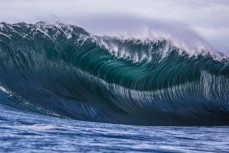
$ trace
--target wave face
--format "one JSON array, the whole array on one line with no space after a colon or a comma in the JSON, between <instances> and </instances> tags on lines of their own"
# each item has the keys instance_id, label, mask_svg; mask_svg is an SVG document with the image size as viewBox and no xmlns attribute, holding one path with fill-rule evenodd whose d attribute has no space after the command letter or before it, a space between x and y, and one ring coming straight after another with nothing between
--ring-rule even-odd
<instances>
[{"instance_id":1,"label":"wave face","mask_svg":"<svg viewBox=\"0 0 229 153\"><path fill-rule=\"evenodd\" d=\"M40 22L36 24L28 24L24 23L12 24L0 23L0 73L1 91L9 95L15 102L7 105L29 111L33 111L81 120L99 122L104 122L125 124L148 125L229 125L229 71L228 58L221 55L217 55L222 59L216 58L216 53L212 53L202 50L197 54L193 55L188 51L173 45L172 41L164 39L158 40L121 39L114 37L106 37L92 35L81 28L71 25L66 25L59 23L54 25Z\"/></svg>"}]
</instances>

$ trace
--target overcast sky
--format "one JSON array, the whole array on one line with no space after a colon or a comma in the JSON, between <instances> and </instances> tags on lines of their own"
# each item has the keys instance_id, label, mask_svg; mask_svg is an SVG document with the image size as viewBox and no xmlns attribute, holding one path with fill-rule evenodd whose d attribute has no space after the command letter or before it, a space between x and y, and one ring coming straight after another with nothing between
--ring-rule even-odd
<instances>
[{"instance_id":1,"label":"overcast sky","mask_svg":"<svg viewBox=\"0 0 229 153\"><path fill-rule=\"evenodd\" d=\"M64 0L0 0L1 3L0 8L0 22L16 23L17 22L25 22L34 23L40 21L52 22L60 21L58 22L70 23L81 26L90 32L98 34L105 34L120 31L124 32L128 30L137 33L139 28L147 26L149 28L158 31L166 31L178 35L179 38L190 39L189 37L199 37L200 39L204 39L211 45L222 52L229 54L229 0Z\"/></svg>"}]
</instances>

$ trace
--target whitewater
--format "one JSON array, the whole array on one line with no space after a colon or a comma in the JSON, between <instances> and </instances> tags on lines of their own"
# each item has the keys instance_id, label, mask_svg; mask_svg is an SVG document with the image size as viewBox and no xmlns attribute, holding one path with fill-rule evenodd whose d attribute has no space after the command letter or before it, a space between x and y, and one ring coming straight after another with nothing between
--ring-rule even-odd
<instances>
[{"instance_id":1,"label":"whitewater","mask_svg":"<svg viewBox=\"0 0 229 153\"><path fill-rule=\"evenodd\" d=\"M228 56L213 50L205 44L194 48L190 48L174 39L161 36L153 39L149 38L108 36L102 36L89 33L84 29L74 25L58 23L50 24L43 22L39 22L35 24L21 23L14 24L0 23L0 108L1 112L0 119L0 142L0 151L5 152L19 151L18 148L27 149L31 151L44 152L48 149L54 152L70 151L86 152L90 151L113 152L125 151L134 152L196 152L200 151L213 152L217 151L226 152L228 148L229 102L229 73ZM211 145L217 141L217 146ZM219 136L214 138L215 132ZM203 141L204 145L200 146Z\"/></svg>"}]
</instances>

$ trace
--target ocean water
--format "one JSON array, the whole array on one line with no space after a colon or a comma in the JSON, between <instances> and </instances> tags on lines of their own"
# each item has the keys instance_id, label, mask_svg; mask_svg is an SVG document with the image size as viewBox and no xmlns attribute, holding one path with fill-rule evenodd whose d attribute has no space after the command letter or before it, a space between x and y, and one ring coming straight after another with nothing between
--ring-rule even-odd
<instances>
[{"instance_id":1,"label":"ocean water","mask_svg":"<svg viewBox=\"0 0 229 153\"><path fill-rule=\"evenodd\" d=\"M0 23L0 152L115 152L229 152L229 57L220 53L212 51L209 47L191 50L165 38L157 40L133 38L122 38L106 36L96 36L77 26L58 23L54 24L40 22L35 24L21 23L14 24Z\"/></svg>"},{"instance_id":2,"label":"ocean water","mask_svg":"<svg viewBox=\"0 0 229 153\"><path fill-rule=\"evenodd\" d=\"M30 152L41 152L45 153L50 152L116 152L171 152L169 153L188 152L192 153L199 152L229 152L229 126L139 126L90 122L80 121L72 119L62 118L19 110L5 105L5 102L11 103L12 99L1 93L0 101L4 103L0 105L0 152L19 152L23 153Z\"/></svg>"}]
</instances>

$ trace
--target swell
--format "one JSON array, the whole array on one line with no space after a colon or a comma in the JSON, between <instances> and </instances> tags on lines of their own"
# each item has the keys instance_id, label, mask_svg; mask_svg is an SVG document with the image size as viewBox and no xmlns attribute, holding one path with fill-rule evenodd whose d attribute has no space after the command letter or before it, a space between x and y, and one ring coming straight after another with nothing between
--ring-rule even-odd
<instances>
[{"instance_id":1,"label":"swell","mask_svg":"<svg viewBox=\"0 0 229 153\"><path fill-rule=\"evenodd\" d=\"M70 118L90 121L129 124L156 125L229 125L229 95L229 74L228 57L204 50L200 50L198 54L192 55L187 51L173 44L171 40L162 39L157 41L132 39L124 39L91 35L83 29L72 25L57 24L53 25L40 22L36 24L27 24L25 23L13 24L0 23L0 77L1 85L17 95L17 105L21 104L23 109L34 111L34 108L42 108L42 113L51 113ZM23 105L25 101L30 104L27 108ZM12 107L16 107L15 103Z\"/></svg>"}]
</instances>

